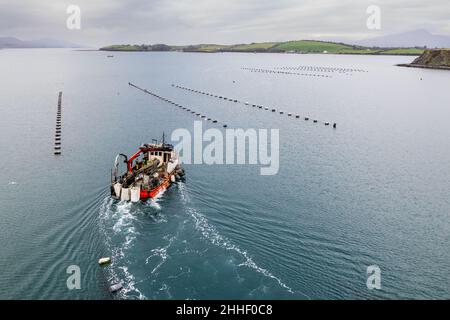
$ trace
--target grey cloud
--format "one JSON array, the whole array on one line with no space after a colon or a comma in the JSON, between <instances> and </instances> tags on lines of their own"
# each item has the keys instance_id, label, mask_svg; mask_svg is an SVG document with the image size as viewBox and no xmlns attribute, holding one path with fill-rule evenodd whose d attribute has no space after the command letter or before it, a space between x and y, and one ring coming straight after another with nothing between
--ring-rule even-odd
<instances>
[{"instance_id":1,"label":"grey cloud","mask_svg":"<svg viewBox=\"0 0 450 320\"><path fill-rule=\"evenodd\" d=\"M435 33L450 34L450 7L447 0L342 0L338 1L324 0L230 0L226 1L208 0L73 0L69 1L23 0L1 0L0 9L0 31L2 36L14 36L26 39L50 37L86 44L99 45L114 43L153 43L162 42L172 44L203 43L239 43L257 41L278 41L294 39L356 39L412 30L420 28L426 28ZM79 5L82 11L82 30L76 31L69 30L65 27L66 9L69 4ZM382 29L377 32L366 29L366 8L371 4L379 5L382 11Z\"/></svg>"}]
</instances>

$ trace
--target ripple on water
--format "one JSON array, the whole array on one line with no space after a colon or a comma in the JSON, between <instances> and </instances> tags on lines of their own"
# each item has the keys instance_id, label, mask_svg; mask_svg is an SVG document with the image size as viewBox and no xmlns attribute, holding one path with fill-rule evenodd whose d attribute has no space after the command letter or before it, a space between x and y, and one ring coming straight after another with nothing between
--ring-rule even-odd
<instances>
[{"instance_id":1,"label":"ripple on water","mask_svg":"<svg viewBox=\"0 0 450 320\"><path fill-rule=\"evenodd\" d=\"M245 250L242 249L234 244L228 239L219 234L219 233L214 226L210 224L206 217L202 215L199 211L194 208L190 207L190 202L188 193L184 184L179 184L180 195L185 207L186 212L194 219L195 224L195 228L201 232L202 236L216 246L238 253L244 260L244 261L236 266L241 267L247 267L259 273L268 278L275 280L279 285L290 293L294 293L294 291L279 278L274 275L268 270L257 265Z\"/></svg>"},{"instance_id":2,"label":"ripple on water","mask_svg":"<svg viewBox=\"0 0 450 320\"><path fill-rule=\"evenodd\" d=\"M171 246L173 242L176 238L175 236L171 236L168 240L169 242L166 246L162 247L155 248L151 250L151 254L147 257L145 262L146 264L150 264L152 262L156 262L153 260L159 260L154 268L152 269L151 274L153 274L165 263L169 256L168 254L168 250ZM163 238L168 239L168 235ZM153 258L160 258L158 259L151 259Z\"/></svg>"}]
</instances>

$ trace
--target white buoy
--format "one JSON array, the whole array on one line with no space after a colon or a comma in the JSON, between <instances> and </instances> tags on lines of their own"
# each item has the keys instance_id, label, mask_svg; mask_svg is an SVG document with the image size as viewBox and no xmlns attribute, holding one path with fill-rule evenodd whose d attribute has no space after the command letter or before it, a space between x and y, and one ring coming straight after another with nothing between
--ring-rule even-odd
<instances>
[{"instance_id":1,"label":"white buoy","mask_svg":"<svg viewBox=\"0 0 450 320\"><path fill-rule=\"evenodd\" d=\"M115 284L110 287L110 292L113 293L118 291L122 289L123 288L123 284L121 282L116 284Z\"/></svg>"},{"instance_id":2,"label":"white buoy","mask_svg":"<svg viewBox=\"0 0 450 320\"><path fill-rule=\"evenodd\" d=\"M99 265L105 265L111 263L111 258L109 257L103 257L105 258L100 258L98 262Z\"/></svg>"}]
</instances>

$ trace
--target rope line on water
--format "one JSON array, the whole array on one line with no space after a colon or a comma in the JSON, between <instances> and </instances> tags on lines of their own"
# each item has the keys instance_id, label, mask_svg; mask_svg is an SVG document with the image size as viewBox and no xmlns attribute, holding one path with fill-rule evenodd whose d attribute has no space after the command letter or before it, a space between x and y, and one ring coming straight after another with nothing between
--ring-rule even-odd
<instances>
[{"instance_id":1,"label":"rope line on water","mask_svg":"<svg viewBox=\"0 0 450 320\"><path fill-rule=\"evenodd\" d=\"M237 99L227 97L219 95L190 88L174 84L172 84L172 87L190 92L199 94L204 95L215 98L225 100L236 103L246 106L251 106L251 107L273 112L277 112L277 108L272 108L265 106L256 104L252 104L248 102L243 102ZM338 128L336 122L332 123L328 121L321 121L314 119L311 121L314 123L323 123L326 127L331 125L334 129ZM290 112L286 112L288 117L294 117L298 119L302 117L298 114L294 114ZM304 116L303 118L306 122L313 118L308 116ZM285 114L285 112L281 110L278 110L279 114Z\"/></svg>"},{"instance_id":2,"label":"rope line on water","mask_svg":"<svg viewBox=\"0 0 450 320\"><path fill-rule=\"evenodd\" d=\"M146 89L144 89L130 82L128 84L133 87L146 93L151 95L180 109L190 113L206 121L210 121L215 124L221 124L225 129L227 126L227 124L219 122L219 121L206 116L201 114L202 113L197 112L190 108L188 108L180 104L174 102L170 100Z\"/></svg>"}]
</instances>

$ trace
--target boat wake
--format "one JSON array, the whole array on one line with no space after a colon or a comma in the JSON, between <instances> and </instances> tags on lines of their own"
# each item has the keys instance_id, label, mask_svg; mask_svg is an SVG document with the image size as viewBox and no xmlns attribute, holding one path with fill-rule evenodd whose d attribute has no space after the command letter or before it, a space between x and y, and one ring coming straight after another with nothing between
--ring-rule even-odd
<instances>
[{"instance_id":1,"label":"boat wake","mask_svg":"<svg viewBox=\"0 0 450 320\"><path fill-rule=\"evenodd\" d=\"M241 249L219 233L214 226L210 224L206 217L197 210L191 207L188 193L184 184L178 184L182 201L188 213L194 220L196 229L201 232L202 236L210 241L214 245L218 246L227 250L233 251L239 254L243 259L245 261L237 265L240 267L247 267L263 275L276 281L279 285L290 293L294 294L294 291L280 279L272 274L270 271L257 265L245 250Z\"/></svg>"},{"instance_id":2,"label":"boat wake","mask_svg":"<svg viewBox=\"0 0 450 320\"><path fill-rule=\"evenodd\" d=\"M138 234L133 222L137 219L132 210L133 203L128 202L118 202L108 196L103 202L100 208L100 228L105 238L105 243L107 248L111 254L112 261L108 270L108 284L122 283L123 289L115 296L120 299L131 298L146 299L145 295L135 287L136 280L133 274L131 274L128 267L129 263L127 259L126 252L133 247L135 241Z\"/></svg>"},{"instance_id":3,"label":"boat wake","mask_svg":"<svg viewBox=\"0 0 450 320\"><path fill-rule=\"evenodd\" d=\"M169 256L167 251L171 246L173 242L176 238L177 237L173 236L168 239L169 242L166 246L157 248L151 250L151 255L149 255L146 259L146 264L149 264L153 257L154 259L155 257L160 259L160 262L152 269L151 274L153 274L165 263Z\"/></svg>"},{"instance_id":4,"label":"boat wake","mask_svg":"<svg viewBox=\"0 0 450 320\"><path fill-rule=\"evenodd\" d=\"M122 283L123 289L113 296L119 299L147 299L143 292L139 290L138 285L151 279L151 283L156 284L165 264L171 259L170 252L173 251L173 247L186 242L179 240L183 228L163 237L165 244L151 249L149 254L145 260L145 265L150 267L148 276L143 279L137 279L130 270L133 266L133 250L139 235L138 228L143 215L157 223L167 222L167 217L161 213L161 206L158 199L139 204L123 201L118 201L108 197L103 200L100 209L100 229L103 234L108 252L112 259L110 266L105 269L109 285ZM296 293L278 277L267 269L260 266L254 261L248 252L238 246L221 234L217 230L200 211L193 207L187 188L182 182L177 184L183 210L192 222L192 226L200 233L202 237L215 246L233 252L240 257L236 263L236 267L248 268L273 281L288 293L292 294ZM167 288L161 287L162 291L167 292L167 298L171 296ZM148 215L149 211L158 211L158 215ZM179 272L186 273L181 267ZM177 252L183 254L185 250ZM167 284L163 281L162 286Z\"/></svg>"}]
</instances>

